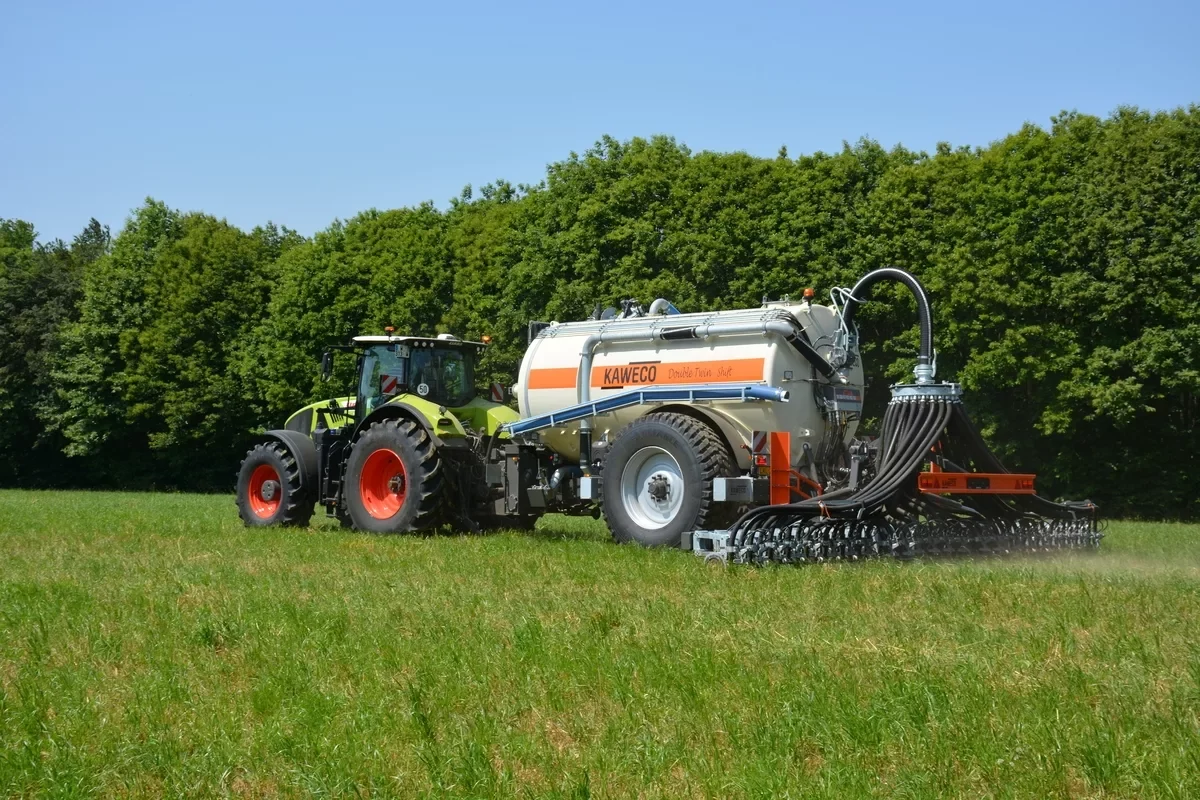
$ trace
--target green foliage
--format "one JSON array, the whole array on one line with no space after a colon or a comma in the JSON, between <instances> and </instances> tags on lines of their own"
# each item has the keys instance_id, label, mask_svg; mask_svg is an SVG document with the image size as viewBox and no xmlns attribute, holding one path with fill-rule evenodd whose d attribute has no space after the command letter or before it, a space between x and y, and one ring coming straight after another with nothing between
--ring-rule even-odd
<instances>
[{"instance_id":1,"label":"green foliage","mask_svg":"<svg viewBox=\"0 0 1200 800\"><path fill-rule=\"evenodd\" d=\"M46 245L37 243L33 226L23 221L0 220L0 420L0 481L25 485L56 483L65 464L61 452L64 442L48 421L47 410L54 406L55 390L52 374L61 355L61 332L75 316L82 292L83 267L99 258L109 247L109 232L94 219L69 246L58 240Z\"/></svg>"},{"instance_id":2,"label":"green foliage","mask_svg":"<svg viewBox=\"0 0 1200 800\"><path fill-rule=\"evenodd\" d=\"M965 383L970 407L995 447L1013 466L1038 472L1048 493L1093 497L1111 514L1200 516L1194 476L1200 472L1200 169L1200 108L1154 114L1123 108L1107 119L1063 113L1047 130L1031 125L983 149L940 147L933 154L884 149L870 140L799 158L692 152L669 137L602 141L551 166L538 186L517 186L501 181L465 190L442 212L430 204L390 211L368 211L305 239L270 226L244 234L220 220L146 201L111 244L42 247L26 223L4 223L2 258L16 297L46 295L8 323L25 331L0 379L0 404L47 410L23 420L0 448L33 438L91 461L115 481L197 486L197 464L210 465L227 481L242 441L256 428L278 424L299 404L341 392L348 383L353 359L340 358L333 386L320 383L315 365L324 347L391 324L403 332L495 337L479 372L480 381L511 382L522 354L529 320L577 319L627 298L668 297L684 310L744 307L814 286L822 297L878 266L897 265L918 274L933 295L940 376ZM860 316L872 408L882 409L888 384L908 375L916 348L915 306L902 289L882 286Z\"/></svg>"},{"instance_id":3,"label":"green foliage","mask_svg":"<svg viewBox=\"0 0 1200 800\"><path fill-rule=\"evenodd\" d=\"M148 201L127 220L125 227L113 242L112 251L89 266L84 273L84 293L76 320L64 328L62 352L53 373L60 403L55 415L68 443L66 450L70 456L97 455L103 446L115 460L130 452L140 453L148 446L146 426L133 425L135 418L128 396L129 365L136 360L141 331L148 323L146 285L155 260L168 244L179 237L180 215L158 202Z\"/></svg>"},{"instance_id":4,"label":"green foliage","mask_svg":"<svg viewBox=\"0 0 1200 800\"><path fill-rule=\"evenodd\" d=\"M249 359L243 354L250 334L266 313L277 262L298 241L296 235L270 226L245 234L229 224L201 214L182 215L149 200L130 219L110 253L87 268L78 320L65 328L61 367L54 371L68 453L114 461L118 475L146 478L151 470L164 476L167 484L184 479L197 486L217 485L265 412L265 402L251 390L259 384L244 377Z\"/></svg>"},{"instance_id":5,"label":"green foliage","mask_svg":"<svg viewBox=\"0 0 1200 800\"><path fill-rule=\"evenodd\" d=\"M356 333L383 332L385 325L410 334L435 334L451 301L454 277L446 245L447 218L428 203L413 209L362 213L346 223L339 222L289 251L278 263L278 273L268 307L253 335L253 359L243 365L247 375L259 373L260 396L266 400L271 415L259 418L261 424L271 419L281 420L303 401L329 396L329 387L319 382L315 365L325 347L345 343ZM344 386L351 375L349 359L342 358L335 385Z\"/></svg>"}]
</instances>

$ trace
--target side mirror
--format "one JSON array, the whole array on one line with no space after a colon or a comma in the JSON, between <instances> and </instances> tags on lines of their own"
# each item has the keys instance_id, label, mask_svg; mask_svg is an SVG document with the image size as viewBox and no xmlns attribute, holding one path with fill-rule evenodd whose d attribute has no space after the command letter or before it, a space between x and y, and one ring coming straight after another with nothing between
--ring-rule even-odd
<instances>
[{"instance_id":1,"label":"side mirror","mask_svg":"<svg viewBox=\"0 0 1200 800\"><path fill-rule=\"evenodd\" d=\"M325 351L322 356L321 365L321 374L322 380L327 381L330 379L333 369L333 355L332 351Z\"/></svg>"}]
</instances>

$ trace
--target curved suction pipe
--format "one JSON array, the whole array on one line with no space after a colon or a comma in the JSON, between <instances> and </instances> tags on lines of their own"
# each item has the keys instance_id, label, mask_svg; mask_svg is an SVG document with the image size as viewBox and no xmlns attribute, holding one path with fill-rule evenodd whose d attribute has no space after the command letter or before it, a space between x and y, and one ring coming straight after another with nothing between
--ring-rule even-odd
<instances>
[{"instance_id":1,"label":"curved suction pipe","mask_svg":"<svg viewBox=\"0 0 1200 800\"><path fill-rule=\"evenodd\" d=\"M914 372L917 384L927 384L933 382L933 349L931 311L929 298L920 282L910 273L895 267L885 267L868 273L854 285L846 302L843 321L847 330L852 331L857 307L867 300L874 285L887 279L901 283L910 289L917 301L920 332L920 343L917 366Z\"/></svg>"}]
</instances>

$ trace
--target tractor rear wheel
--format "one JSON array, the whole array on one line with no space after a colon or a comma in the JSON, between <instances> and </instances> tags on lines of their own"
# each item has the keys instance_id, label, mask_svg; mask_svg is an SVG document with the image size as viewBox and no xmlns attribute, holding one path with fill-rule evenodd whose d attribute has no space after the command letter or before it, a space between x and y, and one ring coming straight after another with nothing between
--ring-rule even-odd
<instances>
[{"instance_id":1,"label":"tractor rear wheel","mask_svg":"<svg viewBox=\"0 0 1200 800\"><path fill-rule=\"evenodd\" d=\"M354 528L376 533L396 533L426 529L437 523L444 489L441 459L429 434L412 420L394 419L373 423L355 443L347 463L345 503Z\"/></svg>"},{"instance_id":2,"label":"tractor rear wheel","mask_svg":"<svg viewBox=\"0 0 1200 800\"><path fill-rule=\"evenodd\" d=\"M682 533L719 526L729 512L712 499L714 478L736 474L736 465L722 437L709 425L688 415L669 412L650 413L634 421L618 434L606 456L603 469L602 501L605 520L616 542L636 542L645 546L680 546Z\"/></svg>"},{"instance_id":3,"label":"tractor rear wheel","mask_svg":"<svg viewBox=\"0 0 1200 800\"><path fill-rule=\"evenodd\" d=\"M301 487L299 466L295 458L281 442L272 441L256 446L249 451L239 470L237 484L237 504L241 518L247 526L255 527L275 525L303 527L308 525L314 512L314 503L310 495Z\"/></svg>"}]
</instances>

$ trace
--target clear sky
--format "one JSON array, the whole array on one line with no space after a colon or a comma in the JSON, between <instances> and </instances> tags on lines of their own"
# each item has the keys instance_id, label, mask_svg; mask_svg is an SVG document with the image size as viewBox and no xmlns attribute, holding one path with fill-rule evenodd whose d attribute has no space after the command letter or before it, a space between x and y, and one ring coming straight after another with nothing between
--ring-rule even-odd
<instances>
[{"instance_id":1,"label":"clear sky","mask_svg":"<svg viewBox=\"0 0 1200 800\"><path fill-rule=\"evenodd\" d=\"M666 132L696 150L735 150L771 157L785 143L793 157L864 137L930 151L938 141L983 146L1031 121L1043 125L1063 108L1105 116L1121 104L1159 110L1200 102L1200 2L784 3L682 3L346 2L72 3L5 0L0 8L0 216L31 220L45 239L74 236L93 215L116 230L148 194L182 210L204 210L246 228L271 220L308 234L369 207L390 208L432 200L442 207L468 183L539 181L547 164L586 149L606 132L620 139Z\"/></svg>"}]
</instances>

